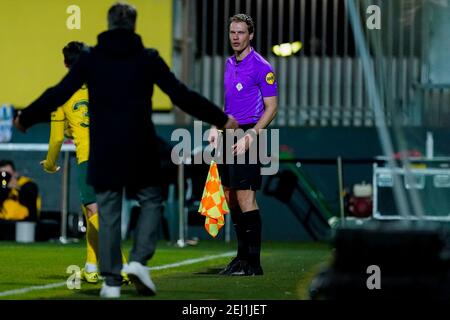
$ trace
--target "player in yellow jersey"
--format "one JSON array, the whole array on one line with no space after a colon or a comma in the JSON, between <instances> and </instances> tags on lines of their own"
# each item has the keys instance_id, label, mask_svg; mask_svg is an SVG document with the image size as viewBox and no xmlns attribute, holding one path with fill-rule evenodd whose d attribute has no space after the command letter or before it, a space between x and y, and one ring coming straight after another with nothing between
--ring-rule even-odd
<instances>
[{"instance_id":1,"label":"player in yellow jersey","mask_svg":"<svg viewBox=\"0 0 450 320\"><path fill-rule=\"evenodd\" d=\"M65 136L73 139L76 149L76 154L78 166L78 184L83 212L86 218L87 226L86 236L87 250L86 262L85 266L81 271L81 279L89 283L96 283L100 280L97 267L98 245L98 209L96 201L96 196L93 187L87 184L86 179L87 168L89 153L89 119L88 108L89 104L87 87L83 85L66 103L51 114L51 127L48 152L46 160L41 161L44 170L49 173L55 173L61 168L56 164ZM63 48L64 62L69 69L76 61L81 51L86 48L85 44L74 41L69 43ZM121 273L125 283L129 282L127 274ZM126 264L126 260L122 253L124 266Z\"/></svg>"}]
</instances>

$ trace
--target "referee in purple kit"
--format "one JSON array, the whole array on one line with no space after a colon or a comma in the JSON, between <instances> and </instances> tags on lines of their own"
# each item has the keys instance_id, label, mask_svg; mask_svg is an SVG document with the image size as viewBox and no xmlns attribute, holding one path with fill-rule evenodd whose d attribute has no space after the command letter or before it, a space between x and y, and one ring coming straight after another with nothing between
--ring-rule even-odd
<instances>
[{"instance_id":1,"label":"referee in purple kit","mask_svg":"<svg viewBox=\"0 0 450 320\"><path fill-rule=\"evenodd\" d=\"M249 163L249 148L253 143L257 144L257 137L261 129L266 128L275 117L277 110L277 85L272 66L259 54L251 47L250 43L254 35L254 23L250 16L243 14L237 14L229 19L229 40L235 54L227 59L224 74L225 103L224 110L227 115L232 115L246 134L233 145L231 150L225 150L225 153L232 152L235 160L232 164L225 163L219 166L219 171L230 211L238 242L237 255L220 274L243 276L262 275L263 271L260 262L261 240L261 231L262 227L260 212L256 200L256 192L261 186L261 165L258 158L258 163L254 164ZM208 140L213 146L217 147L218 131L213 126ZM245 154L246 164L236 164L237 155ZM226 146L226 134L222 146Z\"/></svg>"}]
</instances>

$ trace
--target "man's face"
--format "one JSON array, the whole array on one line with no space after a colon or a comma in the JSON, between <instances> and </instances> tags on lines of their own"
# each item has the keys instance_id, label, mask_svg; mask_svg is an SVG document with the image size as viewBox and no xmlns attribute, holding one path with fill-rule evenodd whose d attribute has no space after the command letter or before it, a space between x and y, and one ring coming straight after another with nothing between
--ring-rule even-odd
<instances>
[{"instance_id":1,"label":"man's face","mask_svg":"<svg viewBox=\"0 0 450 320\"><path fill-rule=\"evenodd\" d=\"M236 52L241 52L247 48L250 44L250 42L253 38L253 33L249 35L248 27L246 23L244 22L232 22L230 25L229 35L230 43L232 47L232 49Z\"/></svg>"}]
</instances>

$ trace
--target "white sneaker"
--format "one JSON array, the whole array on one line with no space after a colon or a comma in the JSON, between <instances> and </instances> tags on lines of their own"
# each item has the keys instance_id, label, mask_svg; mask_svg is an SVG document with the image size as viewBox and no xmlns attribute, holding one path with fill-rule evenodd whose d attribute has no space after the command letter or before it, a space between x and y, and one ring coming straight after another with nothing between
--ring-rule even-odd
<instances>
[{"instance_id":1,"label":"white sneaker","mask_svg":"<svg viewBox=\"0 0 450 320\"><path fill-rule=\"evenodd\" d=\"M150 271L144 266L138 262L133 261L129 263L127 267L123 269L128 275L130 280L135 286L139 294L148 296L152 296L156 294L156 287L152 280L150 276Z\"/></svg>"},{"instance_id":2,"label":"white sneaker","mask_svg":"<svg viewBox=\"0 0 450 320\"><path fill-rule=\"evenodd\" d=\"M100 297L105 298L120 298L120 293L121 287L119 286L109 286L104 282L101 289L100 293Z\"/></svg>"}]
</instances>

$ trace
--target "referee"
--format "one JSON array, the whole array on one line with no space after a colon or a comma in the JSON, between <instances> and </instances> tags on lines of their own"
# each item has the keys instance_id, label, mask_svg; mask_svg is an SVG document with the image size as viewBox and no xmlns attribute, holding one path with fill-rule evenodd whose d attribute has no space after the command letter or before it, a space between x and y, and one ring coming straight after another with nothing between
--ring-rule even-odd
<instances>
[{"instance_id":1,"label":"referee","mask_svg":"<svg viewBox=\"0 0 450 320\"><path fill-rule=\"evenodd\" d=\"M249 151L257 151L257 148L250 148L252 144L257 145L257 137L261 129L266 128L275 117L277 109L277 85L272 66L259 54L251 47L250 43L254 35L254 23L250 16L243 14L237 14L229 19L229 39L234 55L227 59L224 72L225 100L224 111L238 121L240 128L248 132L228 149L227 144L228 134L224 134L224 140L222 144L225 148L224 155L232 153L234 156L233 163L224 163L218 167L224 189L226 199L229 205L231 215L238 242L237 255L221 273L225 275L248 276L264 274L260 262L261 240L261 231L262 227L260 212L256 200L256 192L261 186L261 165L259 161L255 164L251 163ZM210 143L217 147L218 130L211 128L209 139ZM237 164L238 155L245 155L246 164Z\"/></svg>"}]
</instances>

